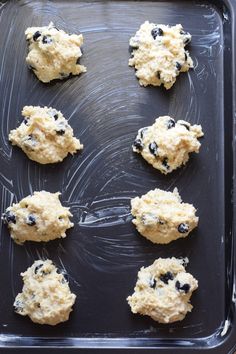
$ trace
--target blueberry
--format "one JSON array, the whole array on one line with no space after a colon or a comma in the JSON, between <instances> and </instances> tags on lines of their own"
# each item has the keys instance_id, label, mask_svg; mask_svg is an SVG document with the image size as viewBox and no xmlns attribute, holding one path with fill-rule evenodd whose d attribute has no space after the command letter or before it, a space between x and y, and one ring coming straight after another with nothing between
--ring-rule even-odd
<instances>
[{"instance_id":1,"label":"blueberry","mask_svg":"<svg viewBox=\"0 0 236 354\"><path fill-rule=\"evenodd\" d=\"M160 276L160 280L166 284L168 284L169 279L170 280L173 280L174 278L174 277L173 273L172 273L168 271L169 272L164 273L166 274L161 274Z\"/></svg>"},{"instance_id":2,"label":"blueberry","mask_svg":"<svg viewBox=\"0 0 236 354\"><path fill-rule=\"evenodd\" d=\"M150 283L149 283L151 288L155 289L156 287L156 283L157 283L155 278L151 278L153 279L150 279Z\"/></svg>"},{"instance_id":3,"label":"blueberry","mask_svg":"<svg viewBox=\"0 0 236 354\"><path fill-rule=\"evenodd\" d=\"M7 212L3 214L2 217L4 223L11 223L11 222L15 224L16 222L16 218L13 212L9 211L5 211Z\"/></svg>"},{"instance_id":4,"label":"blueberry","mask_svg":"<svg viewBox=\"0 0 236 354\"><path fill-rule=\"evenodd\" d=\"M151 32L151 34L154 40L155 40L157 36L163 36L164 33L162 29L157 27L155 28L153 28Z\"/></svg>"},{"instance_id":5,"label":"blueberry","mask_svg":"<svg viewBox=\"0 0 236 354\"><path fill-rule=\"evenodd\" d=\"M139 132L141 138L143 138L145 131L146 131L149 129L145 127L145 128L140 129Z\"/></svg>"},{"instance_id":6,"label":"blueberry","mask_svg":"<svg viewBox=\"0 0 236 354\"><path fill-rule=\"evenodd\" d=\"M37 265L34 270L34 273L37 274L39 270L39 269L43 267L43 263L38 265Z\"/></svg>"},{"instance_id":7,"label":"blueberry","mask_svg":"<svg viewBox=\"0 0 236 354\"><path fill-rule=\"evenodd\" d=\"M21 312L23 309L22 303L18 300L14 302L13 307L14 311L17 313Z\"/></svg>"},{"instance_id":8,"label":"blueberry","mask_svg":"<svg viewBox=\"0 0 236 354\"><path fill-rule=\"evenodd\" d=\"M58 114L54 114L54 119L57 120L58 118Z\"/></svg>"},{"instance_id":9,"label":"blueberry","mask_svg":"<svg viewBox=\"0 0 236 354\"><path fill-rule=\"evenodd\" d=\"M181 286L180 282L178 281L176 281L175 286L178 291L182 291L181 290L185 292L186 294L188 293L190 289L190 285L186 283L185 284Z\"/></svg>"},{"instance_id":10,"label":"blueberry","mask_svg":"<svg viewBox=\"0 0 236 354\"><path fill-rule=\"evenodd\" d=\"M28 121L29 120L25 118L23 121L23 123L27 125Z\"/></svg>"},{"instance_id":11,"label":"blueberry","mask_svg":"<svg viewBox=\"0 0 236 354\"><path fill-rule=\"evenodd\" d=\"M45 44L49 44L53 41L52 40L50 37L44 35L42 39L42 43Z\"/></svg>"},{"instance_id":12,"label":"blueberry","mask_svg":"<svg viewBox=\"0 0 236 354\"><path fill-rule=\"evenodd\" d=\"M187 36L184 40L184 44L187 45L190 43L191 39L188 37ZM190 34L188 33L187 33L188 35Z\"/></svg>"},{"instance_id":13,"label":"blueberry","mask_svg":"<svg viewBox=\"0 0 236 354\"><path fill-rule=\"evenodd\" d=\"M182 65L178 62L176 62L176 67L178 71L180 71L182 67Z\"/></svg>"},{"instance_id":14,"label":"blueberry","mask_svg":"<svg viewBox=\"0 0 236 354\"><path fill-rule=\"evenodd\" d=\"M56 133L58 135L64 135L65 134L65 130L63 129L59 129L61 130L57 130Z\"/></svg>"},{"instance_id":15,"label":"blueberry","mask_svg":"<svg viewBox=\"0 0 236 354\"><path fill-rule=\"evenodd\" d=\"M157 71L156 75L159 80L161 79L160 72L161 71Z\"/></svg>"},{"instance_id":16,"label":"blueberry","mask_svg":"<svg viewBox=\"0 0 236 354\"><path fill-rule=\"evenodd\" d=\"M169 158L165 157L162 162L162 164L168 171L169 167L168 163L168 159Z\"/></svg>"},{"instance_id":17,"label":"blueberry","mask_svg":"<svg viewBox=\"0 0 236 354\"><path fill-rule=\"evenodd\" d=\"M153 142L149 144L149 149L151 153L155 156L159 155L158 154L158 147L156 143L157 142Z\"/></svg>"},{"instance_id":18,"label":"blueberry","mask_svg":"<svg viewBox=\"0 0 236 354\"><path fill-rule=\"evenodd\" d=\"M170 129L174 127L175 127L175 121L172 117L169 121L168 119L167 126L167 128Z\"/></svg>"},{"instance_id":19,"label":"blueberry","mask_svg":"<svg viewBox=\"0 0 236 354\"><path fill-rule=\"evenodd\" d=\"M181 125L185 127L188 131L190 130L189 126L187 124L181 123Z\"/></svg>"},{"instance_id":20,"label":"blueberry","mask_svg":"<svg viewBox=\"0 0 236 354\"><path fill-rule=\"evenodd\" d=\"M189 230L189 226L185 223L181 223L178 227L178 232L181 233L187 233Z\"/></svg>"},{"instance_id":21,"label":"blueberry","mask_svg":"<svg viewBox=\"0 0 236 354\"><path fill-rule=\"evenodd\" d=\"M26 223L28 224L26 225L33 226L36 224L36 217L34 215L30 214L29 213Z\"/></svg>"},{"instance_id":22,"label":"blueberry","mask_svg":"<svg viewBox=\"0 0 236 354\"><path fill-rule=\"evenodd\" d=\"M41 32L40 31L36 31L33 36L33 40L35 41L41 36Z\"/></svg>"},{"instance_id":23,"label":"blueberry","mask_svg":"<svg viewBox=\"0 0 236 354\"><path fill-rule=\"evenodd\" d=\"M133 144L133 145L137 150L142 151L143 147L143 145L141 139L136 139Z\"/></svg>"}]
</instances>

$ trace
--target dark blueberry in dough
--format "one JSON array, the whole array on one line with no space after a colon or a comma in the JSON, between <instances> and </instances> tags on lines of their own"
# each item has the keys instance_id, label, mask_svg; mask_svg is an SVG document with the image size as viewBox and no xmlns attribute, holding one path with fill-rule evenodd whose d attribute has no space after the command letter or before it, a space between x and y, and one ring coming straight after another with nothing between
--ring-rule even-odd
<instances>
[{"instance_id":1,"label":"dark blueberry in dough","mask_svg":"<svg viewBox=\"0 0 236 354\"><path fill-rule=\"evenodd\" d=\"M40 31L36 31L33 36L33 40L35 41L41 36L41 32Z\"/></svg>"},{"instance_id":2,"label":"dark blueberry in dough","mask_svg":"<svg viewBox=\"0 0 236 354\"><path fill-rule=\"evenodd\" d=\"M156 143L157 142L153 142L149 144L149 149L152 155L153 154L155 156L159 155L158 154L158 147Z\"/></svg>"},{"instance_id":3,"label":"dark blueberry in dough","mask_svg":"<svg viewBox=\"0 0 236 354\"><path fill-rule=\"evenodd\" d=\"M28 121L29 120L25 118L23 121L23 123L27 125Z\"/></svg>"},{"instance_id":4,"label":"dark blueberry in dough","mask_svg":"<svg viewBox=\"0 0 236 354\"><path fill-rule=\"evenodd\" d=\"M54 114L54 119L57 120L58 118L58 114Z\"/></svg>"},{"instance_id":5,"label":"dark blueberry in dough","mask_svg":"<svg viewBox=\"0 0 236 354\"><path fill-rule=\"evenodd\" d=\"M185 292L186 294L188 293L190 289L190 285L186 283L181 286L180 282L178 281L176 281L175 286L178 291L182 291L181 290Z\"/></svg>"},{"instance_id":6,"label":"dark blueberry in dough","mask_svg":"<svg viewBox=\"0 0 236 354\"><path fill-rule=\"evenodd\" d=\"M31 70L36 70L36 68L35 68L31 65L29 63L28 68Z\"/></svg>"},{"instance_id":7,"label":"dark blueberry in dough","mask_svg":"<svg viewBox=\"0 0 236 354\"><path fill-rule=\"evenodd\" d=\"M37 265L34 270L34 273L37 274L39 270L39 269L43 267L43 263L38 265Z\"/></svg>"},{"instance_id":8,"label":"dark blueberry in dough","mask_svg":"<svg viewBox=\"0 0 236 354\"><path fill-rule=\"evenodd\" d=\"M34 215L30 214L29 213L26 223L28 224L26 225L33 226L36 224L36 217Z\"/></svg>"},{"instance_id":9,"label":"dark blueberry in dough","mask_svg":"<svg viewBox=\"0 0 236 354\"><path fill-rule=\"evenodd\" d=\"M157 74L156 75L159 80L161 79L160 72L161 71L157 71Z\"/></svg>"},{"instance_id":10,"label":"dark blueberry in dough","mask_svg":"<svg viewBox=\"0 0 236 354\"><path fill-rule=\"evenodd\" d=\"M153 28L151 32L151 34L154 40L155 40L157 36L163 36L164 33L162 29L157 27L155 28Z\"/></svg>"},{"instance_id":11,"label":"dark blueberry in dough","mask_svg":"<svg viewBox=\"0 0 236 354\"><path fill-rule=\"evenodd\" d=\"M142 151L143 147L143 145L141 139L136 139L133 144L133 145L137 150Z\"/></svg>"},{"instance_id":12,"label":"dark blueberry in dough","mask_svg":"<svg viewBox=\"0 0 236 354\"><path fill-rule=\"evenodd\" d=\"M182 65L178 62L176 62L176 67L178 71L180 71L182 67Z\"/></svg>"},{"instance_id":13,"label":"dark blueberry in dough","mask_svg":"<svg viewBox=\"0 0 236 354\"><path fill-rule=\"evenodd\" d=\"M153 279L150 279L150 287L154 289L156 288L156 283L157 283L155 278L151 278Z\"/></svg>"},{"instance_id":14,"label":"dark blueberry in dough","mask_svg":"<svg viewBox=\"0 0 236 354\"><path fill-rule=\"evenodd\" d=\"M44 35L42 39L42 43L45 44L49 44L53 41L52 40L50 37Z\"/></svg>"},{"instance_id":15,"label":"dark blueberry in dough","mask_svg":"<svg viewBox=\"0 0 236 354\"><path fill-rule=\"evenodd\" d=\"M187 36L184 40L184 44L187 45L190 43L191 39L188 37ZM188 35L190 34L188 33L187 33Z\"/></svg>"},{"instance_id":16,"label":"dark blueberry in dough","mask_svg":"<svg viewBox=\"0 0 236 354\"><path fill-rule=\"evenodd\" d=\"M17 313L21 312L23 309L22 303L18 300L14 303L13 308L16 313Z\"/></svg>"},{"instance_id":17,"label":"dark blueberry in dough","mask_svg":"<svg viewBox=\"0 0 236 354\"><path fill-rule=\"evenodd\" d=\"M181 233L187 233L189 230L189 226L185 223L181 223L178 227L178 232Z\"/></svg>"},{"instance_id":18,"label":"dark blueberry in dough","mask_svg":"<svg viewBox=\"0 0 236 354\"><path fill-rule=\"evenodd\" d=\"M175 127L175 120L171 118L172 119L168 120L167 124L167 128L170 129L174 127Z\"/></svg>"},{"instance_id":19,"label":"dark blueberry in dough","mask_svg":"<svg viewBox=\"0 0 236 354\"><path fill-rule=\"evenodd\" d=\"M180 125L184 126L189 132L190 128L187 124L181 123L180 124Z\"/></svg>"},{"instance_id":20,"label":"dark blueberry in dough","mask_svg":"<svg viewBox=\"0 0 236 354\"><path fill-rule=\"evenodd\" d=\"M58 135L64 135L65 134L65 130L63 129L59 129L61 130L57 130L56 133Z\"/></svg>"},{"instance_id":21,"label":"dark blueberry in dough","mask_svg":"<svg viewBox=\"0 0 236 354\"><path fill-rule=\"evenodd\" d=\"M169 279L170 280L173 280L174 278L174 277L173 273L172 273L168 271L169 272L164 273L166 274L161 274L160 276L160 280L166 284L168 284Z\"/></svg>"},{"instance_id":22,"label":"dark blueberry in dough","mask_svg":"<svg viewBox=\"0 0 236 354\"><path fill-rule=\"evenodd\" d=\"M139 130L140 137L143 138L145 133L146 130L147 132L148 128L144 127L146 128L141 128L143 129Z\"/></svg>"},{"instance_id":23,"label":"dark blueberry in dough","mask_svg":"<svg viewBox=\"0 0 236 354\"><path fill-rule=\"evenodd\" d=\"M168 163L168 159L169 158L165 157L162 162L162 164L168 171L169 167Z\"/></svg>"},{"instance_id":24,"label":"dark blueberry in dough","mask_svg":"<svg viewBox=\"0 0 236 354\"><path fill-rule=\"evenodd\" d=\"M13 212L9 211L5 211L7 212L3 214L2 217L4 223L11 223L11 222L15 224L16 222L16 218Z\"/></svg>"}]
</instances>

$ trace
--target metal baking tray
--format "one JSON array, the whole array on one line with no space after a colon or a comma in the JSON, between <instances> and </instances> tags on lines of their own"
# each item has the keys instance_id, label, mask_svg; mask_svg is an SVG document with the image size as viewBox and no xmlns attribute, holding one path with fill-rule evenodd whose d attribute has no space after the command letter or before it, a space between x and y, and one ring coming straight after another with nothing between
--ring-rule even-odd
<instances>
[{"instance_id":1,"label":"metal baking tray","mask_svg":"<svg viewBox=\"0 0 236 354\"><path fill-rule=\"evenodd\" d=\"M66 239L38 244L30 243L20 246L11 241L6 227L1 225L0 248L0 343L2 354L9 350L27 352L40 347L43 352L50 347L52 352L60 348L63 353L79 348L87 352L98 349L103 352L112 348L122 353L131 352L186 353L205 351L217 353L233 353L236 342L235 303L234 180L235 42L235 0L190 1L47 1L11 0L0 3L0 96L1 130L0 168L1 214L12 201L17 201L36 190L61 191L61 201L72 209L74 225ZM184 321L162 326L146 317L131 314L125 298L132 293L139 268L151 264L157 257L188 257L190 261L188 269L199 281L199 288L192 297L193 310ZM194 70L179 76L173 88L167 92L164 88L140 87L133 68L128 67L129 39L145 20L172 25L179 23L192 34L190 52L194 62ZM20 273L40 257L52 259L58 267L66 270L72 291L77 294L77 300L68 322L54 327L37 325L13 312L12 307L15 295L23 288ZM84 145L83 153L67 158L61 164L44 166L30 161L21 150L8 144L8 132L21 122L21 110L24 105L52 106L61 110ZM197 206L200 226L187 238L165 245L155 245L139 236L131 222L130 199L157 187L168 190L178 187L183 200ZM138 129L151 124L157 116L167 115L202 125L205 135L199 155L192 156L186 166L167 176L161 174L132 152L131 145ZM26 46L24 31L29 26L46 25L51 21L68 32L82 33L84 37L82 64L87 65L87 73L65 80L42 85L25 64Z\"/></svg>"}]
</instances>

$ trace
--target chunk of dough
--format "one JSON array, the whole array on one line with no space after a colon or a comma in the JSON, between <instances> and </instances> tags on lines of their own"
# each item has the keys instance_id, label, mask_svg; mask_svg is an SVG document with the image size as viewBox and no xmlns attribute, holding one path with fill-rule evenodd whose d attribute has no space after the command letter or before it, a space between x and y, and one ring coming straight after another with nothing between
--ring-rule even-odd
<instances>
[{"instance_id":1,"label":"chunk of dough","mask_svg":"<svg viewBox=\"0 0 236 354\"><path fill-rule=\"evenodd\" d=\"M16 243L21 244L27 241L34 241L38 242L42 241L46 242L58 238L62 238L66 237L66 230L74 226L74 225L69 218L73 215L69 212L69 208L63 207L59 200L60 193L52 193L44 191L36 192L32 195L24 198L18 203L8 207L2 217L4 221L8 226L12 238Z\"/></svg>"},{"instance_id":2,"label":"chunk of dough","mask_svg":"<svg viewBox=\"0 0 236 354\"><path fill-rule=\"evenodd\" d=\"M201 125L193 125L183 120L178 120L177 122L172 118L168 116L162 116L156 119L154 125L140 129L133 145L133 151L141 154L146 161L164 174L169 173L181 166L186 164L189 159L189 154L193 152L198 153L201 145L198 139L203 136L202 128Z\"/></svg>"},{"instance_id":3,"label":"chunk of dough","mask_svg":"<svg viewBox=\"0 0 236 354\"><path fill-rule=\"evenodd\" d=\"M29 52L26 58L26 62L41 82L47 83L55 79L64 79L71 75L78 75L83 72L86 72L86 67L79 64L79 59L82 55L81 48L80 48L83 43L83 38L82 34L78 35L74 34L68 34L63 31L56 28L52 22L48 26L40 27L31 27L26 29L25 33L29 48Z\"/></svg>"},{"instance_id":4,"label":"chunk of dough","mask_svg":"<svg viewBox=\"0 0 236 354\"><path fill-rule=\"evenodd\" d=\"M187 32L184 31L182 25L178 24L174 26L167 26L162 24L158 25L146 21L141 25L140 29L136 32L135 36L130 39L130 46L133 47L132 56L129 60L129 65L135 67L136 71L136 75L139 80L140 85L145 86L149 85L158 86L163 84L166 89L170 89L176 81L176 78L180 72L185 72L194 66L188 51L184 48L191 40L191 35Z\"/></svg>"},{"instance_id":5,"label":"chunk of dough","mask_svg":"<svg viewBox=\"0 0 236 354\"><path fill-rule=\"evenodd\" d=\"M18 128L10 131L9 138L13 145L16 145L22 149L30 159L42 164L56 163L62 161L69 153L73 154L82 149L83 147L79 140L73 136L73 130L60 111L50 107L26 106L23 109L22 114L25 118Z\"/></svg>"},{"instance_id":6,"label":"chunk of dough","mask_svg":"<svg viewBox=\"0 0 236 354\"><path fill-rule=\"evenodd\" d=\"M41 324L55 325L68 320L69 316L76 298L75 294L71 293L68 283L62 274L58 273L57 269L53 264L51 260L37 260L25 272L21 274L24 283L22 292L17 295L13 306L16 313L24 316L28 315L33 322Z\"/></svg>"},{"instance_id":7,"label":"chunk of dough","mask_svg":"<svg viewBox=\"0 0 236 354\"><path fill-rule=\"evenodd\" d=\"M154 320L160 323L170 323L183 320L188 312L191 312L192 306L190 303L192 292L198 288L198 282L191 274L186 272L183 265L184 261L173 257L164 259L162 258L157 259L150 267L142 267L138 273L138 278L133 295L128 297L127 300L133 313L138 313L149 316Z\"/></svg>"},{"instance_id":8,"label":"chunk of dough","mask_svg":"<svg viewBox=\"0 0 236 354\"><path fill-rule=\"evenodd\" d=\"M183 203L176 187L173 192L169 192L158 189L152 190L140 197L136 197L131 200L131 212L134 218L132 221L136 227L139 233L154 243L162 244L166 244L174 240L185 237L198 225L198 218L195 214L196 210L192 204Z\"/></svg>"}]
</instances>

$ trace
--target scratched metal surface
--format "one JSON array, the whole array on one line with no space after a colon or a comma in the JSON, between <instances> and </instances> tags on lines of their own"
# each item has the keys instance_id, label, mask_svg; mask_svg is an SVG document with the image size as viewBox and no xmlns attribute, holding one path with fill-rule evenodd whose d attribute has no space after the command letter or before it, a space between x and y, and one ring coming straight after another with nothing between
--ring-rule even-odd
<instances>
[{"instance_id":1,"label":"scratched metal surface","mask_svg":"<svg viewBox=\"0 0 236 354\"><path fill-rule=\"evenodd\" d=\"M60 191L62 202L71 208L75 225L66 238L45 244L28 243L20 247L11 241L5 225L1 225L0 248L1 285L0 298L0 332L6 336L75 338L110 337L171 339L173 344L175 339L192 340L223 333L223 339L227 332L225 290L225 243L228 236L225 227L225 207L230 208L225 192L230 180L224 170L224 148L230 148L232 141L225 141L226 118L224 114L223 59L223 20L219 9L208 3L170 1L166 2L102 1L98 2L62 1L7 1L0 9L0 113L1 213L13 201L18 201L35 190ZM191 260L187 269L199 280L199 290L192 296L193 311L182 322L164 326L144 317L132 315L125 299L132 292L140 266L151 264L157 257L186 256ZM128 41L145 19L158 23L173 24L180 23L193 35L190 52L194 62L194 69L187 74L181 74L173 88L168 91L155 87L141 88L135 78L134 69L127 66L129 55ZM36 258L51 258L56 264L67 272L72 291L77 294L77 300L69 321L56 327L34 325L30 320L12 313L12 302L23 286L19 274L27 268ZM47 105L61 110L84 145L83 153L68 158L60 164L52 166L41 166L27 159L20 149L11 146L7 139L9 131L21 122L21 110L24 105ZM132 153L131 145L138 129L152 123L155 117L165 114L202 125L205 134L199 156L192 156L187 166L165 177L153 169L136 154ZM156 187L170 191L177 186L184 201L192 203L197 207L200 220L199 227L189 237L167 245L154 245L138 235L131 223L130 199ZM69 80L45 85L39 82L25 65L26 45L24 38L24 30L31 25L46 25L52 20L59 28L84 35L84 53L81 63L87 66L87 73Z\"/></svg>"}]
</instances>

